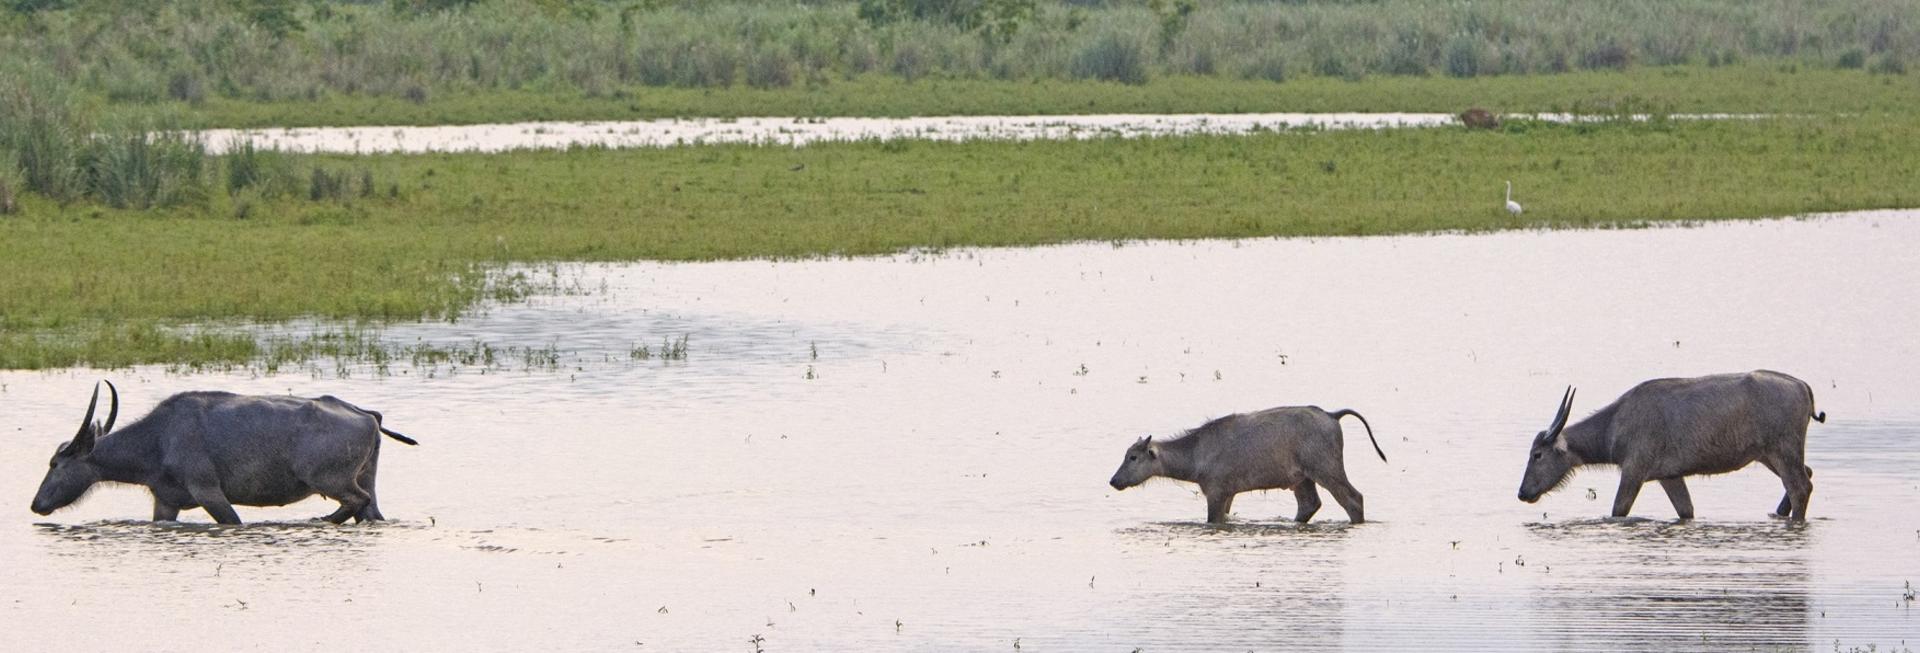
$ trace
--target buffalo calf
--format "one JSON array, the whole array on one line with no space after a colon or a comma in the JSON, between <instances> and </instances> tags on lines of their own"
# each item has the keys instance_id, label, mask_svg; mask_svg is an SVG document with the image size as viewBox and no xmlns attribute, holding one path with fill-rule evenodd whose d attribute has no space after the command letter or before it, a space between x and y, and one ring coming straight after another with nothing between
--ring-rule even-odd
<instances>
[{"instance_id":1,"label":"buffalo calf","mask_svg":"<svg viewBox=\"0 0 1920 653\"><path fill-rule=\"evenodd\" d=\"M1315 486L1325 486L1355 524L1364 522L1362 496L1347 480L1343 459L1343 433L1338 419L1350 415L1360 419L1381 460L1386 460L1363 417L1350 409L1330 412L1314 406L1277 408L1218 418L1175 438L1156 440L1149 436L1134 442L1109 484L1120 491L1159 476L1198 484L1207 501L1208 522L1225 523L1235 495L1249 490L1292 489L1297 499L1296 521L1306 523L1322 505Z\"/></svg>"}]
</instances>

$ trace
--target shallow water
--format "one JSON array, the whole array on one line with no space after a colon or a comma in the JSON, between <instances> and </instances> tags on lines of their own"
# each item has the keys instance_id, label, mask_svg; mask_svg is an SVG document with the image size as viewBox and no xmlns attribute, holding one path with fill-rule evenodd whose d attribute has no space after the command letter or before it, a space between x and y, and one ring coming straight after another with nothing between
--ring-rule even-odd
<instances>
[{"instance_id":1,"label":"shallow water","mask_svg":"<svg viewBox=\"0 0 1920 653\"><path fill-rule=\"evenodd\" d=\"M560 347L559 371L439 369L429 373L168 376L158 370L0 373L0 495L18 502L0 526L0 611L13 649L116 648L138 632L140 648L200 650L206 639L260 648L766 650L1692 650L1913 649L1920 629L1905 583L1920 582L1920 274L1920 213L1888 213L1645 230L1131 244L961 251L854 260L588 266L577 269L598 292L497 308L466 322L396 328L392 338ZM119 382L130 420L173 391L200 388L338 395L386 413L390 425L424 444L384 447L379 490L389 524L335 528L300 521L332 510L320 499L280 509L241 508L246 528L147 524L143 491L102 487L76 507L43 519L25 510L49 453L72 429L98 377ZM1765 368L1808 380L1829 420L1810 429L1809 462L1817 471L1811 523L1797 528L1766 517L1782 488L1763 468L1690 482L1700 520L1679 525L1657 488L1642 491L1631 520L1606 521L1615 475L1594 469L1534 506L1514 500L1529 438L1548 421L1565 384L1579 384L1582 415L1645 378ZM1346 463L1374 521L1353 527L1330 498L1311 525L1293 525L1290 492L1243 495L1230 528L1209 528L1192 487L1166 480L1118 493L1104 483L1134 437L1178 432L1217 415L1288 403L1358 408L1372 423L1391 464L1379 462L1350 420ZM632 346L687 334L688 360L633 360Z\"/></svg>"},{"instance_id":2,"label":"shallow water","mask_svg":"<svg viewBox=\"0 0 1920 653\"><path fill-rule=\"evenodd\" d=\"M259 147L295 151L364 153L385 152L474 151L489 152L520 149L559 149L576 146L659 147L728 143L752 143L796 146L828 141L915 139L957 141L983 139L1017 140L1179 135L1209 133L1231 134L1306 127L1331 129L1430 126L1456 121L1451 114L1382 113L1268 113L1264 114L1123 114L1040 116L958 116L898 118L796 118L792 117L704 118L625 121L542 122L412 127L385 126L208 130L200 133L212 149L219 152L237 142L250 141Z\"/></svg>"},{"instance_id":3,"label":"shallow water","mask_svg":"<svg viewBox=\"0 0 1920 653\"><path fill-rule=\"evenodd\" d=\"M1119 114L1048 116L963 116L892 118L804 118L782 117L669 119L634 121L539 122L505 124L241 129L217 129L198 132L211 151L221 153L240 142L251 142L257 147L293 151L346 153L495 151L593 146L618 148L682 146L729 143L749 143L797 146L834 141L913 139L957 141L970 140L1048 140L1212 134L1239 134L1288 129L1370 129L1458 124L1455 115L1435 113L1253 113L1245 114ZM1539 114L1534 118L1558 121L1597 119L1563 114ZM1680 117L1699 119L1723 119L1737 116L1715 114Z\"/></svg>"}]
</instances>

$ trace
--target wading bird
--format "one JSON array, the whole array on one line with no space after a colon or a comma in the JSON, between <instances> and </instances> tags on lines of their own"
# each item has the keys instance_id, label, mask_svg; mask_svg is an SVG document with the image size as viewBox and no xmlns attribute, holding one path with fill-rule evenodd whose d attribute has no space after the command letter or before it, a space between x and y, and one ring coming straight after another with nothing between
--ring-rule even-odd
<instances>
[{"instance_id":1,"label":"wading bird","mask_svg":"<svg viewBox=\"0 0 1920 653\"><path fill-rule=\"evenodd\" d=\"M1521 215L1523 211L1523 207L1518 203L1512 200L1511 195L1512 186L1511 181L1507 181L1505 208L1510 215L1517 216Z\"/></svg>"}]
</instances>

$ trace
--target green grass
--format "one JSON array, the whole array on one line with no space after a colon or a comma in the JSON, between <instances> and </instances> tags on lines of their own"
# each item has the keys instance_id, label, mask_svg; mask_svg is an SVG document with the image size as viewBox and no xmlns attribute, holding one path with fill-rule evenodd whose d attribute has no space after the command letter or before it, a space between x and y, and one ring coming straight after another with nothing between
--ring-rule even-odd
<instances>
[{"instance_id":1,"label":"green grass","mask_svg":"<svg viewBox=\"0 0 1920 653\"><path fill-rule=\"evenodd\" d=\"M851 143L794 148L754 146L301 158L304 164L368 171L400 194L317 202L297 195L255 199L246 219L235 219L234 199L215 192L201 204L134 212L25 196L21 213L0 218L0 369L180 362L259 355L233 336L180 336L172 325L317 317L368 325L455 315L490 297L512 300L536 279L488 279L486 273L512 262L678 260L878 254L916 247L999 246L1138 239L1383 234L1750 218L1827 211L1920 206L1920 118L1907 115L1570 126L1515 122L1499 133L1455 128L1059 142ZM1509 178L1528 211L1520 221L1500 210L1501 182Z\"/></svg>"},{"instance_id":2,"label":"green grass","mask_svg":"<svg viewBox=\"0 0 1920 653\"><path fill-rule=\"evenodd\" d=\"M197 107L175 105L175 115L201 125L231 127L466 124L544 120L626 120L685 117L1002 115L1120 113L1356 112L1389 111L1456 113L1474 105L1502 112L1542 112L1631 99L1681 112L1786 113L1811 114L1920 111L1920 76L1884 75L1858 70L1816 69L1758 64L1720 67L1694 66L1465 79L1438 77L1372 77L1356 81L1314 77L1281 83L1213 77L1168 77L1140 85L1099 82L1028 82L981 80L924 80L912 82L873 75L811 88L758 89L628 88L609 96L589 97L576 92L480 91L438 96L424 103L369 96L328 96L312 102L258 102L214 98Z\"/></svg>"}]
</instances>

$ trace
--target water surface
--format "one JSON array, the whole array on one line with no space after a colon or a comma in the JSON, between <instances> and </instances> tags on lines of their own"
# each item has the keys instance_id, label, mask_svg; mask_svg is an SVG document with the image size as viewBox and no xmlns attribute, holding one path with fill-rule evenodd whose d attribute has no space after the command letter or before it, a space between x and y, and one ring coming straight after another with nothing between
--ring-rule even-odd
<instances>
[{"instance_id":1,"label":"water surface","mask_svg":"<svg viewBox=\"0 0 1920 653\"><path fill-rule=\"evenodd\" d=\"M1678 650L1908 650L1920 636L1906 584L1920 577L1920 270L1920 214L1890 213L1642 230L1128 244L955 251L845 260L581 266L590 293L495 308L469 321L396 328L394 339L558 347L558 370L444 369L421 373L167 375L159 370L0 373L0 495L17 502L0 527L0 610L12 649L120 647L202 650L215 632L222 646L293 649L856 650ZM383 448L379 494L390 524L334 527L303 522L333 509L320 499L281 509L241 508L250 526L148 525L143 491L103 486L77 507L43 519L25 510L49 454L74 429L93 381L119 382L130 419L180 389L339 395L386 413L390 425L424 444ZM1530 436L1548 422L1565 385L1578 384L1581 415L1647 378L1764 368L1807 379L1829 421L1811 426L1812 523L1797 528L1766 517L1782 488L1763 468L1690 482L1700 520L1679 524L1657 487L1642 491L1632 520L1605 520L1616 476L1589 470L1535 506L1514 499ZM1391 463L1380 463L1349 422L1346 464L1375 521L1353 526L1330 498L1313 524L1293 525L1290 492L1242 495L1231 527L1209 528L1193 487L1165 480L1117 493L1104 484L1134 437L1173 434L1222 414L1291 403L1356 408L1369 418ZM633 359L633 346L687 335L687 360Z\"/></svg>"},{"instance_id":2,"label":"water surface","mask_svg":"<svg viewBox=\"0 0 1920 653\"><path fill-rule=\"evenodd\" d=\"M1458 125L1455 115L1438 113L1246 113L1238 114L1129 114L875 118L840 117L822 118L770 117L669 119L629 121L540 122L472 125L217 129L198 133L216 154L245 141L259 147L292 151L347 153L415 152L493 152L524 149L561 149L583 146L622 148L741 143L799 146L822 142L909 139L954 141L977 140L1048 140L1250 133L1294 129L1374 129ZM1531 118L1554 121L1603 120L1607 117L1540 113ZM1687 119L1726 119L1746 116L1703 114L1676 117Z\"/></svg>"},{"instance_id":3,"label":"water surface","mask_svg":"<svg viewBox=\"0 0 1920 653\"><path fill-rule=\"evenodd\" d=\"M786 117L698 118L623 121L539 122L471 125L221 129L200 132L210 147L219 152L237 142L250 141L260 147L294 151L362 153L391 152L466 151L492 152L519 149L560 149L577 146L628 147L663 147L729 143L753 143L797 146L832 141L914 139L959 141L984 139L1016 140L1227 134L1294 128L1344 129L1431 126L1456 122L1451 114L1388 113L1265 113L1257 114L1129 114L875 118L847 117L807 118Z\"/></svg>"}]
</instances>

